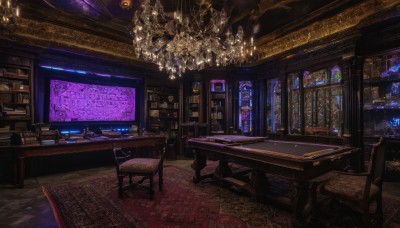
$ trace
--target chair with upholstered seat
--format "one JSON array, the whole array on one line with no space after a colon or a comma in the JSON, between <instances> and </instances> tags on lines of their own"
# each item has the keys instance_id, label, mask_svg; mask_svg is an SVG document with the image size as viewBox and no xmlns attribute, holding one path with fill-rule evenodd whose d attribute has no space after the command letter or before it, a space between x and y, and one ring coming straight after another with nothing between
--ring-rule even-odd
<instances>
[{"instance_id":1,"label":"chair with upholstered seat","mask_svg":"<svg viewBox=\"0 0 400 228\"><path fill-rule=\"evenodd\" d=\"M336 172L335 175L320 185L320 193L332 197L332 198L344 203L349 203L360 211L363 216L364 227L370 227L370 206L376 201L376 213L379 222L382 222L382 185L385 161L385 143L382 137L377 144L373 144L371 152L371 156L368 167L368 173L352 173Z\"/></svg>"},{"instance_id":2,"label":"chair with upholstered seat","mask_svg":"<svg viewBox=\"0 0 400 228\"><path fill-rule=\"evenodd\" d=\"M149 187L150 199L152 199L154 194L153 185L153 178L158 172L159 178L159 191L162 191L163 181L163 163L165 155L165 148L163 149L159 158L135 158L131 151L124 150L120 148L114 148L113 150L115 161L117 175L118 181L118 187L119 197L122 197L124 190L131 189L142 183L147 179L149 180ZM138 181L132 183L132 179L135 175L141 177ZM124 177L129 177L129 184L124 185Z\"/></svg>"}]
</instances>

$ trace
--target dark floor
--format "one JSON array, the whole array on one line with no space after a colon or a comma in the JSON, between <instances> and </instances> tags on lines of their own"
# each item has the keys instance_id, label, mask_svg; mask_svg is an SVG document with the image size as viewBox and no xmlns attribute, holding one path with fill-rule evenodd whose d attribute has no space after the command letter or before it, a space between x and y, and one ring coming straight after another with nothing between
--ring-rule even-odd
<instances>
[{"instance_id":1,"label":"dark floor","mask_svg":"<svg viewBox=\"0 0 400 228\"><path fill-rule=\"evenodd\" d=\"M41 186L69 180L88 178L95 175L115 172L113 165L105 167L102 167L57 174L51 175L28 178L25 181L25 187L22 189L15 188L10 184L0 184L0 227L57 227L51 208L46 198L42 192ZM386 182L384 185L384 193L400 199L400 182ZM172 161L166 161L164 165L175 165L186 169L190 169L191 160L174 160Z\"/></svg>"}]
</instances>

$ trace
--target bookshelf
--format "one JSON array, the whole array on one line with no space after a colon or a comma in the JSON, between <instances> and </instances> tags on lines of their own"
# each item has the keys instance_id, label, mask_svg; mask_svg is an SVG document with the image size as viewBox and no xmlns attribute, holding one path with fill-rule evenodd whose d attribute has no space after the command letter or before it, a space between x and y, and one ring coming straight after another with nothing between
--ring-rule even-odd
<instances>
[{"instance_id":1,"label":"bookshelf","mask_svg":"<svg viewBox=\"0 0 400 228\"><path fill-rule=\"evenodd\" d=\"M169 141L175 141L178 135L179 125L179 96L178 89L165 87L147 87L147 95L148 101L147 108L148 106L147 119L147 125L146 130L152 132L163 135L166 135Z\"/></svg>"},{"instance_id":2,"label":"bookshelf","mask_svg":"<svg viewBox=\"0 0 400 228\"><path fill-rule=\"evenodd\" d=\"M226 87L226 80L210 80L209 99L209 111L208 109L209 121L210 126L209 129L211 134L227 134L227 115L226 110L227 112L226 104L227 106L226 98L227 100Z\"/></svg>"},{"instance_id":3,"label":"bookshelf","mask_svg":"<svg viewBox=\"0 0 400 228\"><path fill-rule=\"evenodd\" d=\"M15 131L23 131L27 129L28 124L32 122L32 92L31 88L32 82L32 70L33 60L30 58L5 53L1 53L0 62L0 120L4 123L0 128L0 132Z\"/></svg>"},{"instance_id":4,"label":"bookshelf","mask_svg":"<svg viewBox=\"0 0 400 228\"><path fill-rule=\"evenodd\" d=\"M186 115L185 122L195 122L199 123L203 122L203 104L202 106L203 101L202 96L203 92L202 87L202 82L200 81L190 81L188 85L186 90L187 90L186 94L187 98L185 107L186 109Z\"/></svg>"}]
</instances>

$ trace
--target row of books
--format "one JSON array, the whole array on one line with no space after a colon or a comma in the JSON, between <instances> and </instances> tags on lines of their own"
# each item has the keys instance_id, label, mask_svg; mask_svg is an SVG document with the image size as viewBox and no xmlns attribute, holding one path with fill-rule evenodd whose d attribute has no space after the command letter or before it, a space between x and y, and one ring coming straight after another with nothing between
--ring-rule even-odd
<instances>
[{"instance_id":1,"label":"row of books","mask_svg":"<svg viewBox=\"0 0 400 228\"><path fill-rule=\"evenodd\" d=\"M3 113L5 113L7 115L27 115L27 111L26 108L15 107L17 108L5 106L3 108Z\"/></svg>"}]
</instances>

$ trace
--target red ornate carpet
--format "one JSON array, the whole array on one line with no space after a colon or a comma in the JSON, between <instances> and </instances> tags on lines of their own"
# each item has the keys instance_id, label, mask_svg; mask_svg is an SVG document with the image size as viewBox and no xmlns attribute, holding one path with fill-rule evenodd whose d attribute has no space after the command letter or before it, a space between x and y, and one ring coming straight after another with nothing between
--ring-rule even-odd
<instances>
[{"instance_id":1,"label":"red ornate carpet","mask_svg":"<svg viewBox=\"0 0 400 228\"><path fill-rule=\"evenodd\" d=\"M109 174L85 180L70 182L42 187L52 206L57 221L60 227L291 227L290 212L278 208L265 203L260 203L253 200L248 196L226 188L221 188L218 184L211 182L204 182L198 185L192 183L192 172L173 167L164 167L164 189L160 193L157 188L153 201L149 200L148 189L140 186L126 193L122 199L117 196L117 182L115 174ZM337 209L329 207L329 211L321 210L316 218L311 219L311 226L326 227L358 227L358 221L352 214L341 207ZM385 227L397 227L400 223L400 202L384 198ZM330 214L327 220L324 220L324 214ZM283 182L279 186L286 186Z\"/></svg>"}]
</instances>

